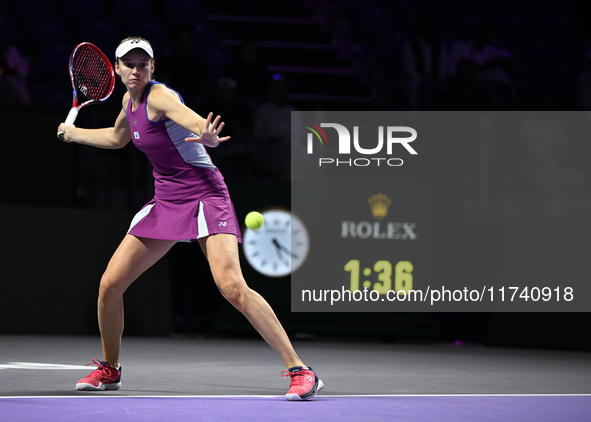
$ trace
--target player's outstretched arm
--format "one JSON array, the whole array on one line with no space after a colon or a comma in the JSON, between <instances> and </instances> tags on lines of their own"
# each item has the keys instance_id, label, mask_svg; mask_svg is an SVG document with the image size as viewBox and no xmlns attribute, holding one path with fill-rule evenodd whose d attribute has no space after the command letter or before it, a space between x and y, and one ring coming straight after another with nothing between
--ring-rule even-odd
<instances>
[{"instance_id":1,"label":"player's outstretched arm","mask_svg":"<svg viewBox=\"0 0 591 422\"><path fill-rule=\"evenodd\" d=\"M189 131L197 135L196 137L186 138L186 142L198 142L211 147L216 147L221 142L229 140L230 136L222 137L218 137L225 124L220 122L220 115L212 122L212 113L205 119L183 104L174 92L164 87L155 86L151 91L148 106L160 117L164 116L168 119L172 120Z\"/></svg>"},{"instance_id":2,"label":"player's outstretched arm","mask_svg":"<svg viewBox=\"0 0 591 422\"><path fill-rule=\"evenodd\" d=\"M73 125L68 125L61 123L58 128L58 134L63 131L64 137L63 141L70 143L71 142L107 149L116 149L124 147L131 139L131 132L127 121L125 108L127 104L127 93L124 97L124 107L118 116L114 126L109 128L95 129L86 129L78 128Z\"/></svg>"}]
</instances>

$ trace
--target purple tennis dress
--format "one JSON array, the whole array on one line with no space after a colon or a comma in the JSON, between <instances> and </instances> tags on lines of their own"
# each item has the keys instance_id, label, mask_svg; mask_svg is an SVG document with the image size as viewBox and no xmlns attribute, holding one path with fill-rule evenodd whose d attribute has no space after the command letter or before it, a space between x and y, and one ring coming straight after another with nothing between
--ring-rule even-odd
<instances>
[{"instance_id":1,"label":"purple tennis dress","mask_svg":"<svg viewBox=\"0 0 591 422\"><path fill-rule=\"evenodd\" d=\"M196 136L171 120L156 122L149 121L147 114L147 99L151 87L159 82L152 81L147 86L136 110L132 112L130 99L126 115L131 131L133 144L147 155L153 166L153 173L155 180L155 197L133 217L128 233L137 237L195 242L199 238L218 233L227 233L236 235L238 242L242 241L237 217L222 175L213 163L204 146L199 143L190 143L185 141L186 137Z\"/></svg>"}]
</instances>

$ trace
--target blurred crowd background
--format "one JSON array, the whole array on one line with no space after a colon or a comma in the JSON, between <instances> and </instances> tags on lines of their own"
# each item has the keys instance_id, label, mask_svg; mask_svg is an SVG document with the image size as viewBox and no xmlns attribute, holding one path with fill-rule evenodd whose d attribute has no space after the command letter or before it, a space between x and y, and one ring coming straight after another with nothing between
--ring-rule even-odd
<instances>
[{"instance_id":1,"label":"blurred crowd background","mask_svg":"<svg viewBox=\"0 0 591 422\"><path fill-rule=\"evenodd\" d=\"M181 93L188 105L204 116L211 111L222 116L232 141L210 152L227 179L289 180L289 167L281 157L289 157L289 118L291 110L589 110L591 106L591 1L467 1L327 0L127 0L1 0L0 5L0 110L26 109L67 114L72 100L67 62L71 49L82 40L95 43L111 58L119 41L127 36L142 35L154 45L156 57L155 78ZM116 152L77 147L76 206L128 210L142 205L152 190L149 163L132 146ZM585 202L587 173L580 157L587 157L587 146L567 145L577 140L561 140L541 151L547 161L569 165L566 180L579 185ZM108 103L84 110L77 122L82 127L112 126L124 88L120 83ZM469 193L460 198L441 187L440 206L459 210L455 218L466 218ZM454 192L467 191L466 185L477 184L470 174L457 174L449 181ZM473 157L455 153L454 167L474 168ZM530 145L520 145L521 159L541 153Z\"/></svg>"},{"instance_id":2,"label":"blurred crowd background","mask_svg":"<svg viewBox=\"0 0 591 422\"><path fill-rule=\"evenodd\" d=\"M564 116L591 110L591 0L495 0L398 1L393 0L0 0L0 123L9 130L0 153L3 188L0 205L24 205L133 212L150 200L153 190L151 167L145 156L131 145L115 151L59 143L54 132L71 107L71 86L67 63L73 47L83 41L95 43L111 59L120 40L129 36L145 36L154 46L156 59L155 78L178 91L190 107L203 116L210 112L221 115L232 140L209 152L227 180L234 198L254 198L258 192L289 204L290 113L295 110L523 111L519 135L506 140L499 132L487 151L469 139L441 144L429 154L420 153L421 166L403 166L392 179L423 181L433 186L433 271L445 276L468 264L464 277L481 277L494 270L502 234L494 224L535 220L523 248L508 235L506 243L533 260L528 268L540 268L534 279L549 277L535 259L550 263L561 250L563 262L579 259L568 251L583 251L573 239L585 236L581 221L590 221L588 182L591 178L591 126L568 128ZM185 275L206 276L206 262L199 263L201 273L181 265L199 255L198 250L176 248L170 256L176 331L210 332L214 315L221 305L213 297L214 283L203 284L212 290L193 298L196 289ZM120 109L124 87L120 82L108 102L82 110L75 123L81 127L111 127ZM536 338L532 325L546 331L538 315L531 314L531 325L517 325L510 317L498 332L506 335L519 326ZM474 315L462 322L475 325L473 338L483 339L487 316ZM15 264L10 277L18 279L29 265L6 256L6 264ZM555 223L549 239L540 229L548 218ZM527 251L535 246L548 246L548 256ZM383 314L381 331L395 327ZM195 328L189 314L201 308ZM581 266L563 264L573 275ZM89 328L96 325L92 311L87 318ZM278 305L289 295L275 292ZM65 218L63 209L55 212L55 221ZM284 303L284 318L290 318L289 303ZM13 237L29 242L20 229ZM5 208L6 216L25 211ZM551 242L564 232L564 242ZM461 327L455 319L447 324L456 328ZM36 221L39 217L34 210L27 210ZM18 230L7 223L4 230ZM96 301L94 289L88 301Z\"/></svg>"}]
</instances>

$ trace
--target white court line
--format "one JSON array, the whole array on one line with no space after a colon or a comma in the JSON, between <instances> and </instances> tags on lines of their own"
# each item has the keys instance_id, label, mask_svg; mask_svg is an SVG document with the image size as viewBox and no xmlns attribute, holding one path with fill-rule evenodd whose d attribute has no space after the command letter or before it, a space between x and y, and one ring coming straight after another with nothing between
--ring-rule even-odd
<instances>
[{"instance_id":1,"label":"white court line","mask_svg":"<svg viewBox=\"0 0 591 422\"><path fill-rule=\"evenodd\" d=\"M0 370L4 369L8 369L47 370L76 370L83 369L87 370L90 368L87 366L73 365L60 364L46 363L22 362L8 362L5 364L0 364Z\"/></svg>"},{"instance_id":2,"label":"white court line","mask_svg":"<svg viewBox=\"0 0 591 422\"><path fill-rule=\"evenodd\" d=\"M286 398L282 395L278 396L274 395L179 395L137 395L131 396L115 395L100 395L100 393L91 395L47 396L0 396L0 399L20 399L43 398L47 399L70 398L169 398L267 398L271 399L280 398ZM572 394L404 394L382 395L341 395L319 394L314 398L321 398L325 397L336 398L350 398L354 397L358 398L387 397L573 397L577 396L586 397L591 397L591 394L581 393L574 393Z\"/></svg>"}]
</instances>

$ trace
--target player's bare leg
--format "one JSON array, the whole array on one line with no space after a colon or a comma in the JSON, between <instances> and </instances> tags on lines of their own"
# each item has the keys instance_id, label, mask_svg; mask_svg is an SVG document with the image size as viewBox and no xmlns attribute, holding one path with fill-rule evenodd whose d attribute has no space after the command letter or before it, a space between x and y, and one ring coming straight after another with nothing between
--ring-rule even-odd
<instances>
[{"instance_id":1,"label":"player's bare leg","mask_svg":"<svg viewBox=\"0 0 591 422\"><path fill-rule=\"evenodd\" d=\"M118 390L121 385L121 369L119 365L119 356L124 323L123 310L123 294L127 289L142 273L156 262L177 242L175 241L139 238L130 235L126 235L111 259L101 279L98 303L98 317L102 340L104 360L93 359L93 363L97 365L97 369L87 376L81 379L76 385L76 390Z\"/></svg>"},{"instance_id":2,"label":"player's bare leg","mask_svg":"<svg viewBox=\"0 0 591 422\"><path fill-rule=\"evenodd\" d=\"M112 257L101 279L98 302L98 318L102 341L104 360L116 369L119 364L119 356L124 325L123 294L132 283L145 271L160 259L177 242L167 240L139 238L127 234Z\"/></svg>"},{"instance_id":3,"label":"player's bare leg","mask_svg":"<svg viewBox=\"0 0 591 422\"><path fill-rule=\"evenodd\" d=\"M245 281L240 267L237 241L235 236L230 234L215 234L199 240L202 248L208 259L214 279L223 296L244 315L270 346L279 353L288 368L300 366L306 367L297 355L286 333L272 309L265 299L256 292L248 287Z\"/></svg>"}]
</instances>

